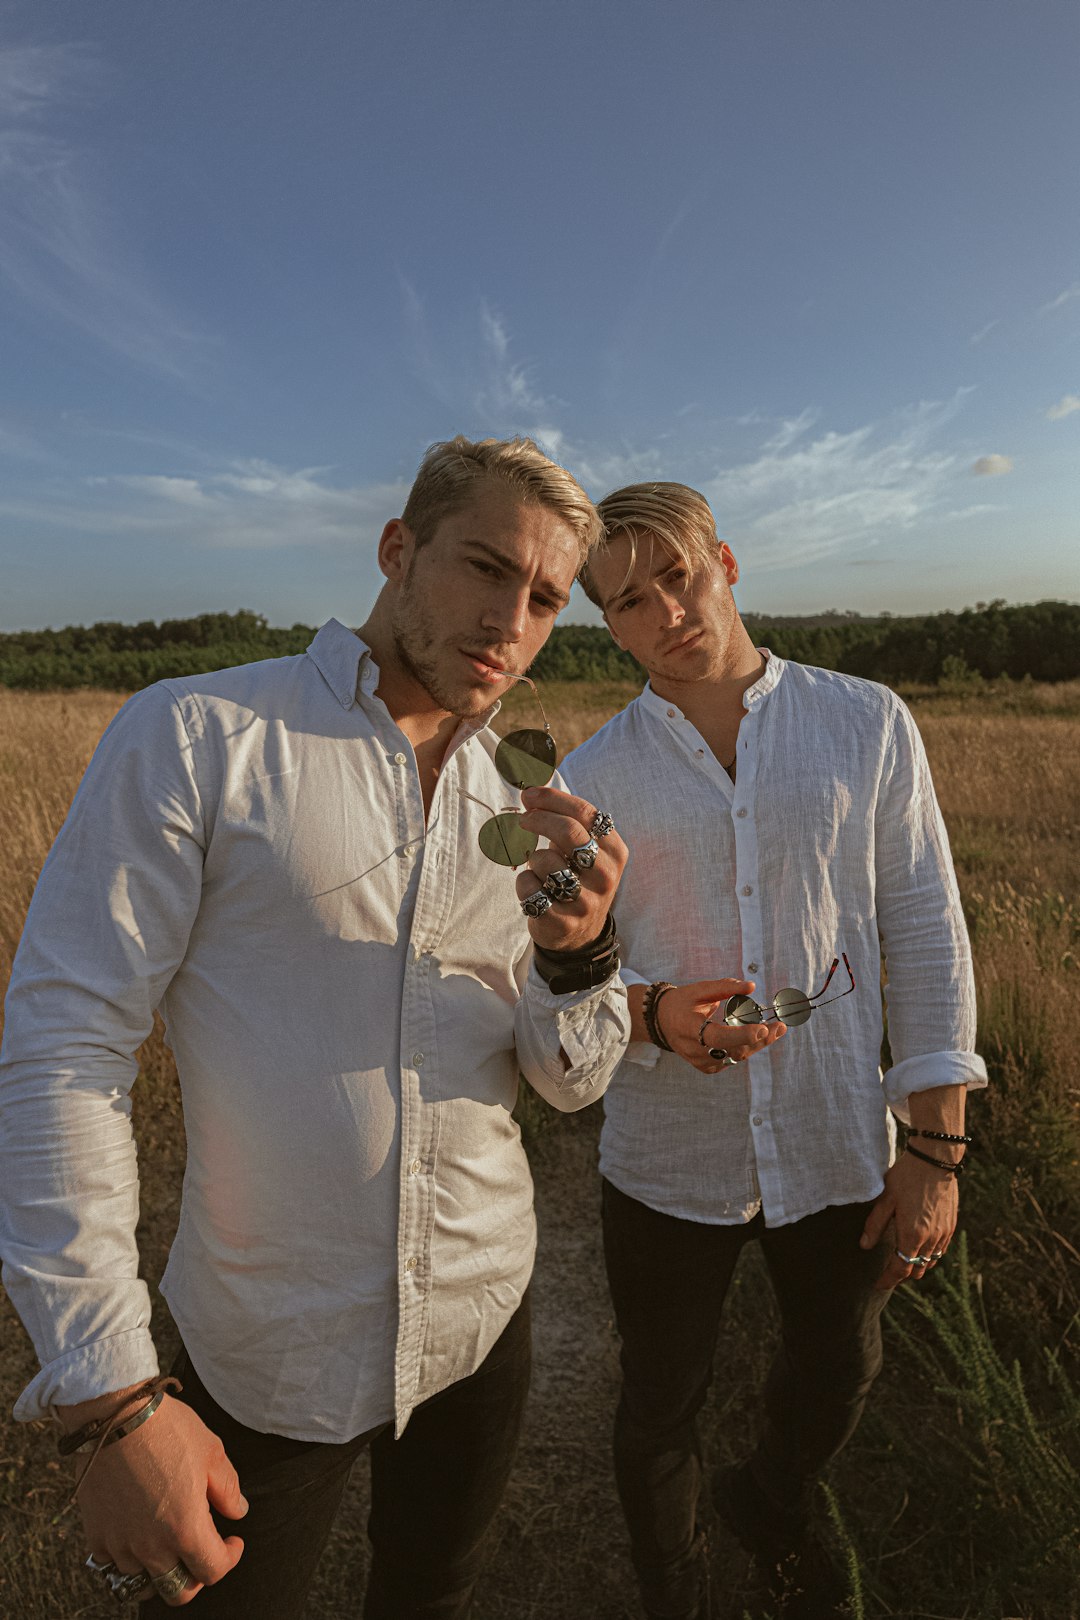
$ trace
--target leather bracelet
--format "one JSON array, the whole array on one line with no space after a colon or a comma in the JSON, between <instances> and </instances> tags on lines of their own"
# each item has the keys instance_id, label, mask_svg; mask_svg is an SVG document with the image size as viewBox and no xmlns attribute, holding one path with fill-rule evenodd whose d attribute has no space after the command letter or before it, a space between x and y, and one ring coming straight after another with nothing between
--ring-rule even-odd
<instances>
[{"instance_id":1,"label":"leather bracelet","mask_svg":"<svg viewBox=\"0 0 1080 1620\"><path fill-rule=\"evenodd\" d=\"M664 1036L657 1021L657 1007L664 994L676 987L667 981L656 981L648 986L642 1004L642 1016L651 1042L663 1051L672 1052L673 1048Z\"/></svg>"},{"instance_id":2,"label":"leather bracelet","mask_svg":"<svg viewBox=\"0 0 1080 1620\"><path fill-rule=\"evenodd\" d=\"M87 1422L79 1428L62 1436L57 1443L59 1453L64 1456L93 1448L99 1449L108 1442L111 1436L122 1437L118 1431L130 1432L126 1425L130 1419L118 1424L119 1416L131 1403L144 1397L158 1397L158 1405L165 1390L171 1387L180 1392L183 1386L172 1375L151 1379L121 1399L113 1410ZM142 1423L152 1414L144 1406L136 1415ZM152 1398L150 1404L156 1412L157 1407Z\"/></svg>"},{"instance_id":3,"label":"leather bracelet","mask_svg":"<svg viewBox=\"0 0 1080 1620\"><path fill-rule=\"evenodd\" d=\"M908 1134L909 1139L913 1137L920 1137L931 1140L968 1146L972 1144L974 1139L971 1135L950 1133L941 1131L909 1129Z\"/></svg>"},{"instance_id":4,"label":"leather bracelet","mask_svg":"<svg viewBox=\"0 0 1080 1620\"><path fill-rule=\"evenodd\" d=\"M620 964L619 951L615 950L602 958L568 965L545 978L548 990L555 995L564 995L601 985L618 970ZM538 963L538 971L544 976L543 970Z\"/></svg>"},{"instance_id":5,"label":"leather bracelet","mask_svg":"<svg viewBox=\"0 0 1080 1620\"><path fill-rule=\"evenodd\" d=\"M957 1177L962 1173L964 1166L964 1158L954 1162L941 1160L924 1153L908 1144L906 1146L906 1151L923 1162L934 1166Z\"/></svg>"},{"instance_id":6,"label":"leather bracelet","mask_svg":"<svg viewBox=\"0 0 1080 1620\"><path fill-rule=\"evenodd\" d=\"M602 931L591 941L580 947L565 949L551 949L534 944L534 958L542 977L548 979L543 970L547 965L553 973L564 967L572 964L592 962L617 949L619 943L613 913L608 911Z\"/></svg>"},{"instance_id":7,"label":"leather bracelet","mask_svg":"<svg viewBox=\"0 0 1080 1620\"><path fill-rule=\"evenodd\" d=\"M156 1413L164 1398L164 1391L159 1391L151 1400L132 1417L115 1426L101 1439L87 1438L80 1444L66 1449L64 1455L77 1454L90 1450L97 1446L102 1449L120 1440L140 1427Z\"/></svg>"}]
</instances>

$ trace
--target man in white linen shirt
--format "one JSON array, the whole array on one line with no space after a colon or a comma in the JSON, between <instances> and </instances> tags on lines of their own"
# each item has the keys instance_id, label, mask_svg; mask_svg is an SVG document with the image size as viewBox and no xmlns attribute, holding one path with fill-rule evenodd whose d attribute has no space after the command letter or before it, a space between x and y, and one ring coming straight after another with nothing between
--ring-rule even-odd
<instances>
[{"instance_id":1,"label":"man in white linen shirt","mask_svg":"<svg viewBox=\"0 0 1080 1620\"><path fill-rule=\"evenodd\" d=\"M622 1346L623 1388L615 1424L616 1472L646 1612L668 1620L702 1620L709 1612L707 1548L696 1518L702 1466L694 1421L710 1382L724 1297L743 1243L759 1239L781 1311L782 1343L767 1383L762 1436L746 1464L717 1474L712 1494L723 1519L758 1560L785 1617L842 1613L843 1589L807 1519L812 1481L851 1435L881 1361L880 1309L895 1283L922 1277L945 1256L955 1225L966 1090L987 1078L977 1055L970 955L946 838L919 736L905 706L884 686L785 661L753 646L731 596L739 571L703 497L682 485L661 482L620 489L600 504L607 539L589 556L582 579L614 638L649 670L645 692L563 762L573 791L620 805L620 825L631 852L619 897L623 966L633 1016L633 1042L606 1096L601 1152L606 1259ZM761 986L743 1017L772 1016L771 997L792 986L787 1033L730 1070L721 975L740 973ZM886 964L891 1067L881 1080L881 962ZM913 1127L911 1146L893 1163L890 1109Z\"/></svg>"},{"instance_id":2,"label":"man in white linen shirt","mask_svg":"<svg viewBox=\"0 0 1080 1620\"><path fill-rule=\"evenodd\" d=\"M555 1108L576 1110L599 1096L626 1044L629 1024L608 911L626 855L610 818L554 786L527 789L522 824L550 841L514 879L481 853L477 833L491 812L519 802L495 770L492 707L542 646L601 525L582 488L530 442L455 439L428 452L401 517L386 524L377 551L386 582L365 627L355 633L331 619L303 655L157 684L130 700L104 735L38 885L11 981L1 1075L4 1278L43 1364L15 1410L23 1420L55 1413L70 1437L100 1418L120 1425L84 1473L79 1496L91 1556L114 1591L142 1593L149 1615L195 1600L208 1618L281 1620L298 1615L357 1451L371 1445L373 1559L364 1613L379 1620L464 1616L515 1448L529 1373L528 1289L535 1239L529 1172L512 1112L520 1071ZM158 1371L134 1240L138 1187L128 1094L155 1008L161 1007L180 1072L188 1150L181 1221L162 1287L183 1339L181 1398L146 1387Z\"/></svg>"}]
</instances>

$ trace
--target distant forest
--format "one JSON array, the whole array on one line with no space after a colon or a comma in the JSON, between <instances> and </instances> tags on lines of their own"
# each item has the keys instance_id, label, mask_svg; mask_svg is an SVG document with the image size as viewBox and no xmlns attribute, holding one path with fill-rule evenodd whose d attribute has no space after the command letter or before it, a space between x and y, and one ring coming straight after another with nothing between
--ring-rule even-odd
<instances>
[{"instance_id":1,"label":"distant forest","mask_svg":"<svg viewBox=\"0 0 1080 1620\"><path fill-rule=\"evenodd\" d=\"M956 613L867 617L838 611L803 617L743 616L754 641L787 658L896 685L931 685L1004 677L1052 682L1080 678L1080 605L1054 601L1015 606L995 601ZM60 629L0 634L0 685L29 690L96 688L134 691L162 678L196 674L241 663L302 653L315 635L312 626L271 627L263 615L247 610L128 625L111 622ZM602 626L557 626L532 668L537 679L584 681L641 678L639 666L615 646Z\"/></svg>"}]
</instances>

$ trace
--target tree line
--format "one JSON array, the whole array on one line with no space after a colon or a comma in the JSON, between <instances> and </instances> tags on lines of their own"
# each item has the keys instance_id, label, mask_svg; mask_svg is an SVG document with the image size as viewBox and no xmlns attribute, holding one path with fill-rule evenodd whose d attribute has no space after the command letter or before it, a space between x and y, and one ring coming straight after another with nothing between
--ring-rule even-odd
<instances>
[{"instance_id":1,"label":"tree line","mask_svg":"<svg viewBox=\"0 0 1080 1620\"><path fill-rule=\"evenodd\" d=\"M1080 678L1080 604L1052 601L1013 606L999 600L960 611L927 615L866 617L841 611L796 618L749 614L743 616L754 641L787 658L896 685L928 685L1003 677L1054 682ZM196 674L241 663L302 653L316 632L311 626L271 627L263 614L245 610L129 625L116 622L0 634L0 685L29 691L90 687L134 691L162 678ZM591 681L641 678L640 667L614 644L603 627L573 624L556 627L532 668L539 680Z\"/></svg>"}]
</instances>

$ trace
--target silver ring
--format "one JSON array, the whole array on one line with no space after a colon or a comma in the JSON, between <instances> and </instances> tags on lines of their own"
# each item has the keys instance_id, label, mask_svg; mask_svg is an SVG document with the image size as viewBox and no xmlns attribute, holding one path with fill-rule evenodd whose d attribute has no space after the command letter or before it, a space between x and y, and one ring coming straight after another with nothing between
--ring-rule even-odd
<instances>
[{"instance_id":1,"label":"silver ring","mask_svg":"<svg viewBox=\"0 0 1080 1620\"><path fill-rule=\"evenodd\" d=\"M178 1561L170 1570L159 1575L149 1577L151 1583L158 1594L164 1599L176 1598L191 1584L191 1573L183 1563Z\"/></svg>"},{"instance_id":2,"label":"silver ring","mask_svg":"<svg viewBox=\"0 0 1080 1620\"><path fill-rule=\"evenodd\" d=\"M151 1576L144 1570L129 1574L121 1574L117 1568L106 1572L105 1577L114 1598L121 1603L125 1603L135 1598L151 1584Z\"/></svg>"},{"instance_id":3,"label":"silver ring","mask_svg":"<svg viewBox=\"0 0 1080 1620\"><path fill-rule=\"evenodd\" d=\"M551 908L552 898L541 888L530 895L520 902L522 912L526 917L535 918L541 917Z\"/></svg>"},{"instance_id":4,"label":"silver ring","mask_svg":"<svg viewBox=\"0 0 1080 1620\"><path fill-rule=\"evenodd\" d=\"M709 1057L718 1062L721 1068L733 1067L736 1065L736 1061L727 1050L716 1048L709 1048L708 1053Z\"/></svg>"},{"instance_id":5,"label":"silver ring","mask_svg":"<svg viewBox=\"0 0 1080 1620\"><path fill-rule=\"evenodd\" d=\"M610 816L598 809L595 814L589 829L592 838L601 839L611 835L615 829L614 822Z\"/></svg>"},{"instance_id":6,"label":"silver ring","mask_svg":"<svg viewBox=\"0 0 1080 1620\"><path fill-rule=\"evenodd\" d=\"M92 1553L86 1558L84 1567L92 1574L105 1576L117 1567L111 1560L99 1561Z\"/></svg>"},{"instance_id":7,"label":"silver ring","mask_svg":"<svg viewBox=\"0 0 1080 1620\"><path fill-rule=\"evenodd\" d=\"M895 1251L897 1256L904 1263L911 1266L917 1266L925 1263L920 1255L912 1257L905 1254L898 1248Z\"/></svg>"},{"instance_id":8,"label":"silver ring","mask_svg":"<svg viewBox=\"0 0 1080 1620\"><path fill-rule=\"evenodd\" d=\"M549 874L543 881L543 888L553 901L573 902L581 892L580 880L570 868L566 867Z\"/></svg>"},{"instance_id":9,"label":"silver ring","mask_svg":"<svg viewBox=\"0 0 1080 1620\"><path fill-rule=\"evenodd\" d=\"M579 872L592 868L599 853L599 846L595 839L591 837L586 843L571 850L567 855L567 861L570 866Z\"/></svg>"},{"instance_id":10,"label":"silver ring","mask_svg":"<svg viewBox=\"0 0 1080 1620\"><path fill-rule=\"evenodd\" d=\"M944 1258L945 1251L935 1251L931 1257L932 1261L936 1263L937 1262Z\"/></svg>"}]
</instances>

